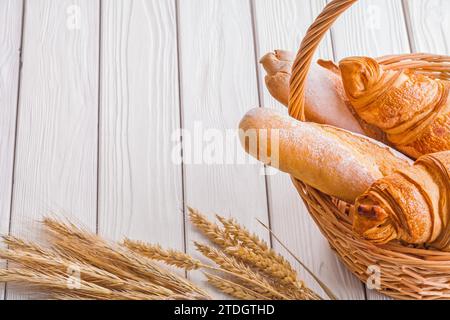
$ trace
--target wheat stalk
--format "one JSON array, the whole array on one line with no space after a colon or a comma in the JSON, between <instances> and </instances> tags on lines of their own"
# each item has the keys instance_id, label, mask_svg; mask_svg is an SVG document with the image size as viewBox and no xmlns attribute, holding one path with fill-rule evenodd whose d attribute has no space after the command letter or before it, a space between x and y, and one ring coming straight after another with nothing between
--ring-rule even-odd
<instances>
[{"instance_id":1,"label":"wheat stalk","mask_svg":"<svg viewBox=\"0 0 450 320\"><path fill-rule=\"evenodd\" d=\"M225 249L225 252L230 255L235 257L240 260L251 265L268 276L272 277L281 281L285 285L290 285L301 288L303 285L301 282L297 281L296 273L289 272L291 270L286 270L281 264L275 263L269 258L261 256L255 253L249 249L244 247L231 247Z\"/></svg>"},{"instance_id":2,"label":"wheat stalk","mask_svg":"<svg viewBox=\"0 0 450 320\"><path fill-rule=\"evenodd\" d=\"M236 244L233 238L217 225L212 223L203 215L197 210L189 207L189 214L190 222L206 237L212 242L220 247L225 248L229 246L232 246Z\"/></svg>"},{"instance_id":3,"label":"wheat stalk","mask_svg":"<svg viewBox=\"0 0 450 320\"><path fill-rule=\"evenodd\" d=\"M251 236L249 233L243 230L237 225L228 221L224 218L218 217L221 222L225 225L226 231L221 230L217 225L208 221L206 217L202 215L197 211L190 208L190 218L192 223L208 238L214 243L220 246L226 253L231 255L238 259L250 264L269 275L274 277L288 284L296 283L297 273L289 266L285 268L285 261L281 264L275 261L271 255L267 254L268 248L259 238ZM243 245L236 242L236 239L242 238L241 242L245 244L252 244L248 247L244 247ZM253 248L257 253L252 250ZM232 237L234 234L235 238Z\"/></svg>"},{"instance_id":4,"label":"wheat stalk","mask_svg":"<svg viewBox=\"0 0 450 320\"><path fill-rule=\"evenodd\" d=\"M210 284L222 292L240 300L266 300L266 297L242 285L220 277L211 274L205 273L206 278Z\"/></svg>"},{"instance_id":5,"label":"wheat stalk","mask_svg":"<svg viewBox=\"0 0 450 320\"><path fill-rule=\"evenodd\" d=\"M255 234L250 233L246 228L240 225L233 219L226 219L218 215L217 214L217 219L223 224L227 233L228 234L234 237L234 239L240 242L242 246L251 249L253 253L257 254L264 258L270 259L271 260L280 267L283 268L285 273L288 273L297 278L297 274L288 261L283 257L270 248L267 243L262 240Z\"/></svg>"},{"instance_id":6,"label":"wheat stalk","mask_svg":"<svg viewBox=\"0 0 450 320\"><path fill-rule=\"evenodd\" d=\"M268 280L261 275L253 271L251 268L244 264L220 251L209 246L203 245L199 243L196 243L197 250L205 256L214 262L219 266L221 271L235 278L245 284L248 288L269 299L278 299L289 300L290 298L275 288Z\"/></svg>"},{"instance_id":7,"label":"wheat stalk","mask_svg":"<svg viewBox=\"0 0 450 320\"><path fill-rule=\"evenodd\" d=\"M201 268L202 264L200 261L193 258L186 253L171 249L165 250L159 245L151 245L138 241L133 241L125 238L123 245L130 250L156 261L160 261L165 263L168 265L184 269L187 271L197 270Z\"/></svg>"},{"instance_id":8,"label":"wheat stalk","mask_svg":"<svg viewBox=\"0 0 450 320\"><path fill-rule=\"evenodd\" d=\"M326 284L310 270L293 252L285 245L269 227L265 225L262 221L258 220L258 221L263 227L267 229L276 241L294 258L314 279L324 291L331 300L338 300L334 293L332 291L329 287L325 285Z\"/></svg>"}]
</instances>

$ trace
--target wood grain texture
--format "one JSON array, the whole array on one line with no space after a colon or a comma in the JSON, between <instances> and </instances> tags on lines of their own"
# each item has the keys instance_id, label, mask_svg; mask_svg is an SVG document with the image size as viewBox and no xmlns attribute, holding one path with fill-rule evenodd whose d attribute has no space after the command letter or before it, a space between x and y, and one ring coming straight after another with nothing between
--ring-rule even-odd
<instances>
[{"instance_id":1,"label":"wood grain texture","mask_svg":"<svg viewBox=\"0 0 450 320\"><path fill-rule=\"evenodd\" d=\"M83 224L90 229L95 230L96 220L97 168L98 63L99 31L99 2L91 0L64 0L58 1L43 0L39 1L27 1L24 34L23 63L18 123L15 181L14 189L11 228L13 234L29 238L31 233L36 233L37 221L44 215L53 212L57 215L64 214ZM9 289L8 297L18 298Z\"/></svg>"},{"instance_id":2,"label":"wood grain texture","mask_svg":"<svg viewBox=\"0 0 450 320\"><path fill-rule=\"evenodd\" d=\"M0 233L4 234L8 233L9 226L13 171L16 121L19 78L20 53L22 21L22 1L12 0L0 1L0 106L0 178ZM4 291L3 283L0 287L0 299L3 299ZM0 262L0 266L5 265Z\"/></svg>"},{"instance_id":3,"label":"wood grain texture","mask_svg":"<svg viewBox=\"0 0 450 320\"><path fill-rule=\"evenodd\" d=\"M409 17L410 35L414 51L419 52L426 52L438 54L450 55L450 1L442 0L410 0L405 2Z\"/></svg>"},{"instance_id":4,"label":"wood grain texture","mask_svg":"<svg viewBox=\"0 0 450 320\"><path fill-rule=\"evenodd\" d=\"M108 238L119 240L126 236L135 239L161 244L166 247L183 249L184 240L182 202L182 182L181 165L174 164L171 157L173 145L169 137L180 127L179 112L176 22L175 2L171 0L145 0L125 1L107 0L102 2L101 112L100 132L99 233Z\"/></svg>"},{"instance_id":5,"label":"wood grain texture","mask_svg":"<svg viewBox=\"0 0 450 320\"><path fill-rule=\"evenodd\" d=\"M364 0L360 1L351 8L336 22L332 29L333 46L335 50L335 57L337 61L343 58L354 55L363 55L375 57L391 54L410 52L406 23L401 1L397 0ZM366 290L368 300L386 298L374 291Z\"/></svg>"},{"instance_id":6,"label":"wood grain texture","mask_svg":"<svg viewBox=\"0 0 450 320\"><path fill-rule=\"evenodd\" d=\"M193 160L213 146L219 148L226 129L235 129L240 119L248 109L259 105L257 72L259 72L260 99L263 106L283 109L264 88L262 68L255 69L255 48L257 57L278 48L296 51L308 26L324 6L326 0L180 0L102 0L102 13L99 0L52 0L26 1L22 77L18 102L22 9L22 0L0 0L0 195L0 234L8 231L11 213L11 233L29 238L34 237L38 219L46 214L63 215L111 239L120 239L124 236L182 249L185 240L188 253L194 253L193 242L201 238L188 224L184 231L182 167L172 161L177 142L172 140L181 121L186 130L183 153ZM364 299L363 286L341 265L310 218L287 176L280 174L268 177L267 184L258 164L210 163L186 164L184 168L184 192L186 204L198 208L213 217L214 213L237 218L244 225L268 239L268 233L255 221L255 217L267 222L269 211L273 230L341 298ZM361 0L336 23L331 36L325 39L318 53L323 58L341 58L351 55L380 55L410 51L401 0ZM450 3L446 0L406 0L412 50L450 55ZM230 149L242 156L243 152L235 139L222 142L228 150L223 157L230 156ZM26 298L31 296L8 285L8 298ZM313 280L300 269L300 276L313 288L320 292ZM177 48L181 54L181 88L178 87L178 67ZM252 35L252 8L249 3L253 3L256 39ZM372 291L366 291L369 299L385 298ZM179 49L177 45L177 1L178 5ZM197 273L190 276L200 281L204 278ZM12 163L16 144L16 164ZM100 14L102 19L102 34L100 38ZM204 135L195 135L202 127ZM275 242L276 249L287 255Z\"/></svg>"},{"instance_id":7,"label":"wood grain texture","mask_svg":"<svg viewBox=\"0 0 450 320\"><path fill-rule=\"evenodd\" d=\"M336 295L343 299L364 299L363 285L344 268L330 248L327 241L322 235L308 213L293 185L288 175L280 173L269 178L269 194L272 229L282 240L284 244L295 252L310 268L321 279L331 288ZM325 5L325 1L269 0L255 0L255 9L259 48L259 56L276 49L286 49L296 52L309 26ZM330 39L328 36L321 45L318 55L323 58L332 59L332 48ZM275 101L263 85L263 106L268 107L276 107L285 111L285 108ZM317 291L322 292L317 283L300 268L300 274L309 286ZM264 79L265 71L260 67L260 78ZM281 250L279 243L273 243L276 249Z\"/></svg>"},{"instance_id":8,"label":"wood grain texture","mask_svg":"<svg viewBox=\"0 0 450 320\"><path fill-rule=\"evenodd\" d=\"M337 61L349 56L360 55L365 55L377 57L384 55L409 52L410 51L402 5L401 0L362 0L357 3L341 16L332 28L333 44L335 51L335 57Z\"/></svg>"},{"instance_id":9,"label":"wood grain texture","mask_svg":"<svg viewBox=\"0 0 450 320\"><path fill-rule=\"evenodd\" d=\"M189 155L202 157L202 153L208 153L208 147L225 147L224 157L232 152L243 155L243 151L236 138L227 143L223 137L227 129L236 130L240 120L247 110L258 105L258 97L250 6L248 1L236 0L225 1L219 0L184 0L179 2L179 15L182 85L182 105L185 134L184 147L185 160L189 162ZM228 217L234 217L251 230L260 233L262 237L267 239L268 234L254 218L268 221L265 181L259 164L227 164L220 160L215 163L185 164L185 195L186 203L203 211L213 217L215 212ZM193 253L193 241L199 239L198 235L190 226L186 231L188 252ZM200 134L195 137L195 129L203 128L205 135ZM199 148L193 149L195 143Z\"/></svg>"}]
</instances>

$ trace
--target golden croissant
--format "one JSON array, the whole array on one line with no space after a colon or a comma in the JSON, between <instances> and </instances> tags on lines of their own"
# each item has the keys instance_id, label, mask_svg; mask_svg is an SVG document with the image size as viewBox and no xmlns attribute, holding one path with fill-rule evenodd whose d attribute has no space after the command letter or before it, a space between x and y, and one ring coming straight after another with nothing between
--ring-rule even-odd
<instances>
[{"instance_id":1,"label":"golden croissant","mask_svg":"<svg viewBox=\"0 0 450 320\"><path fill-rule=\"evenodd\" d=\"M399 150L416 159L423 155L450 150L450 82L434 79L424 75L410 71L402 70L398 71L386 70L374 59L365 57L351 57L341 61L339 65L345 90L351 104L358 115L368 123L377 127L385 132L390 143Z\"/></svg>"},{"instance_id":2,"label":"golden croissant","mask_svg":"<svg viewBox=\"0 0 450 320\"><path fill-rule=\"evenodd\" d=\"M399 240L411 244L421 245L425 244L430 245L441 250L450 251L450 150L421 157L413 167L406 167L391 175L385 177L374 183L371 188L356 200L354 218L354 231L369 240L379 244L384 244L392 240Z\"/></svg>"}]
</instances>

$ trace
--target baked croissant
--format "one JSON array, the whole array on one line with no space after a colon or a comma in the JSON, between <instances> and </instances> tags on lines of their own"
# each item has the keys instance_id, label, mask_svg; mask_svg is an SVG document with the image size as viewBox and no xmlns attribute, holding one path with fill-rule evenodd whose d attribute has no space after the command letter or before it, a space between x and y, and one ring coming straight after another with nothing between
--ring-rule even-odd
<instances>
[{"instance_id":1,"label":"baked croissant","mask_svg":"<svg viewBox=\"0 0 450 320\"><path fill-rule=\"evenodd\" d=\"M441 250L450 251L450 150L424 156L417 160L414 166L401 169L392 175L384 177L373 184L371 188L356 200L354 218L354 231L369 240L379 244L384 244L392 240L400 240L410 244L421 245L425 244L430 245Z\"/></svg>"},{"instance_id":2,"label":"baked croissant","mask_svg":"<svg viewBox=\"0 0 450 320\"><path fill-rule=\"evenodd\" d=\"M356 113L365 121L381 129L386 133L388 141L399 150L416 159L423 155L443 151L450 150L450 101L449 97L450 83L446 81L433 79L427 76L409 71L400 71L384 70L375 59L364 57L351 57L341 61L339 65L346 93Z\"/></svg>"}]
</instances>

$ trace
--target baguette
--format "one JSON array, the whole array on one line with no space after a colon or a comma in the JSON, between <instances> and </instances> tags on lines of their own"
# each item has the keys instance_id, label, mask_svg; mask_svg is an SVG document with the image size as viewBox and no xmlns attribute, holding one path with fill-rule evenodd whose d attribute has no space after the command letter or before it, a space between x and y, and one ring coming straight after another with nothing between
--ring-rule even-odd
<instances>
[{"instance_id":1,"label":"baguette","mask_svg":"<svg viewBox=\"0 0 450 320\"><path fill-rule=\"evenodd\" d=\"M371 186L373 182L400 169L411 165L410 160L386 146L373 140L338 128L312 123L300 122L272 109L257 108L252 110L245 115L240 124L241 134L241 142L246 151L259 160L293 176L297 179L327 194L348 202L352 203ZM257 142L251 141L251 137L256 137Z\"/></svg>"},{"instance_id":2,"label":"baguette","mask_svg":"<svg viewBox=\"0 0 450 320\"><path fill-rule=\"evenodd\" d=\"M400 240L409 244L421 245L426 244L441 250L450 251L450 151L422 156L413 167L403 169L374 183L366 193L357 199L354 217L354 230L363 237L377 244L384 244L393 240Z\"/></svg>"}]
</instances>

